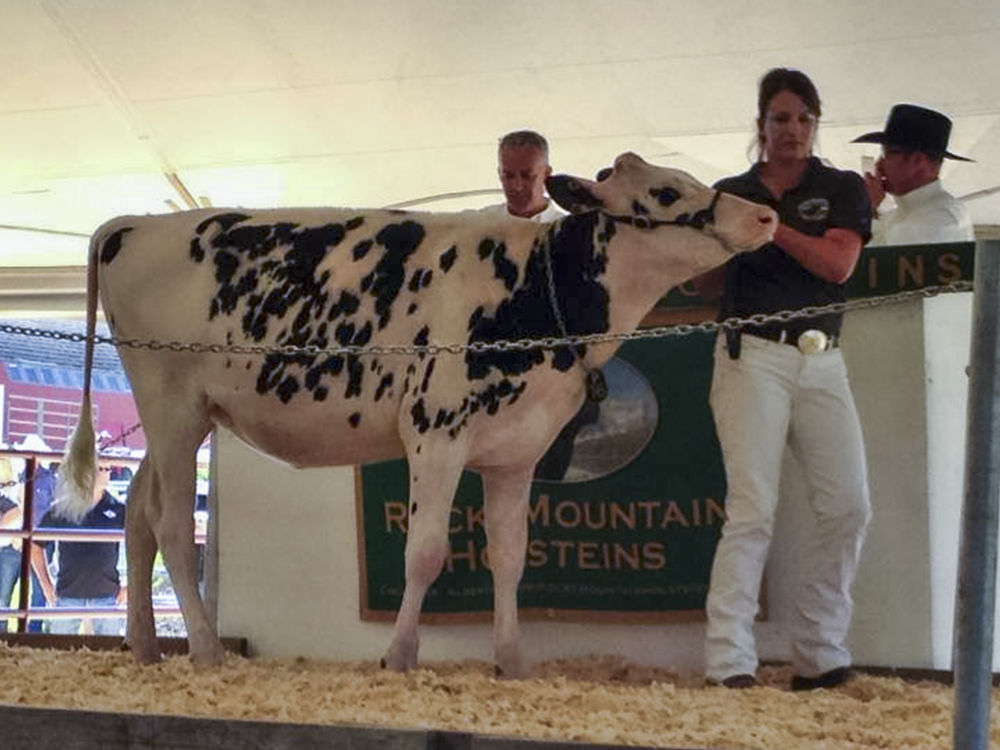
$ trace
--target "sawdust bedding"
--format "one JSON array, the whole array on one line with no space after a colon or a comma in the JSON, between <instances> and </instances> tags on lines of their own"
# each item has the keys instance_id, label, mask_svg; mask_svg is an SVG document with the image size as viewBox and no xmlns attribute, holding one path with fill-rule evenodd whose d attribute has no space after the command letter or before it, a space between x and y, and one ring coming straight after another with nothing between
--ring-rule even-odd
<instances>
[{"instance_id":1,"label":"sawdust bedding","mask_svg":"<svg viewBox=\"0 0 1000 750\"><path fill-rule=\"evenodd\" d=\"M858 750L876 748L932 750L951 747L952 689L937 683L907 683L900 679L859 675L842 688L805 693L788 692L788 669L763 669L763 687L740 691L703 687L699 679L606 657L551 661L536 665L529 680L509 681L494 680L490 664L473 661L435 663L407 674L394 674L367 662L249 659L232 656L217 670L195 670L185 657L173 657L154 667L138 667L127 653L44 650L0 645L0 704L68 709L317 724L337 724L464 731L481 734L677 748L814 749ZM1000 748L1000 691L993 690L991 744Z\"/></svg>"}]
</instances>

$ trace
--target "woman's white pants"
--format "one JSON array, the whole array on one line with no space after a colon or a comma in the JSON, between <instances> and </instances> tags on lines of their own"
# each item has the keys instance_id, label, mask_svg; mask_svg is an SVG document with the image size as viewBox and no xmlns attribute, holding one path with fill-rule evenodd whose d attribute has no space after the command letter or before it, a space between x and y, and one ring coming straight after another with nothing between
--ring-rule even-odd
<instances>
[{"instance_id":1,"label":"woman's white pants","mask_svg":"<svg viewBox=\"0 0 1000 750\"><path fill-rule=\"evenodd\" d=\"M851 591L865 534L871 515L863 438L842 355L838 349L804 356L796 347L748 335L742 336L740 358L730 359L723 332L716 343L711 403L727 476L726 519L714 559L707 602L706 677L718 681L735 674L754 673L758 665L753 626L757 614L761 580L772 537L784 449L787 443L803 468L810 496L791 500L809 503L815 520L805 532L800 589L794 594L789 626L794 674L811 677L852 662L846 643L853 607Z\"/></svg>"}]
</instances>

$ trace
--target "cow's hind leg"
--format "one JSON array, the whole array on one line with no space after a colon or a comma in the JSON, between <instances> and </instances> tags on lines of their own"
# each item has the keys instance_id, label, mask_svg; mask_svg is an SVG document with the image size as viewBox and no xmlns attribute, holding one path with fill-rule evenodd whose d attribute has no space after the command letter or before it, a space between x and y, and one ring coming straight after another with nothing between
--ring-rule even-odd
<instances>
[{"instance_id":1,"label":"cow's hind leg","mask_svg":"<svg viewBox=\"0 0 1000 750\"><path fill-rule=\"evenodd\" d=\"M146 664L160 660L160 653L157 642L152 604L152 572L157 546L144 509L151 503L150 494L153 490L148 460L144 459L130 485L129 498L126 508L126 524L125 533L129 598L126 642L139 663Z\"/></svg>"},{"instance_id":2,"label":"cow's hind leg","mask_svg":"<svg viewBox=\"0 0 1000 750\"><path fill-rule=\"evenodd\" d=\"M528 539L528 521L529 493L534 471L532 467L528 469L492 469L483 471L485 528L488 542L488 556L494 587L494 649L495 667L499 676L512 679L524 677L524 668L520 657L517 591L523 573Z\"/></svg>"},{"instance_id":3,"label":"cow's hind leg","mask_svg":"<svg viewBox=\"0 0 1000 750\"><path fill-rule=\"evenodd\" d=\"M183 614L188 633L189 653L191 660L198 666L214 666L222 663L225 654L214 624L208 616L197 582L197 552L194 536L194 508L196 488L196 468L195 457L200 439L193 444L170 446L168 454L154 456L155 475L153 497L160 501L149 506L149 520L166 565Z\"/></svg>"},{"instance_id":4,"label":"cow's hind leg","mask_svg":"<svg viewBox=\"0 0 1000 750\"><path fill-rule=\"evenodd\" d=\"M381 664L397 672L416 668L419 648L419 617L426 592L439 574L450 551L448 536L449 514L463 466L462 460L454 446L442 446L440 450L432 451L430 445L424 443L422 450L409 452L409 483L410 499L405 556L405 587L400 609L397 615L391 644Z\"/></svg>"}]
</instances>

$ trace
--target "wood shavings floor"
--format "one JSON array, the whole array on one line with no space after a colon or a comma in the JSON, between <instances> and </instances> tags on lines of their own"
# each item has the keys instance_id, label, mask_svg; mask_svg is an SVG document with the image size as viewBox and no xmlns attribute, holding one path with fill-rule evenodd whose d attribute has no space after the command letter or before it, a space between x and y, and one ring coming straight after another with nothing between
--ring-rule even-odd
<instances>
[{"instance_id":1,"label":"wood shavings floor","mask_svg":"<svg viewBox=\"0 0 1000 750\"><path fill-rule=\"evenodd\" d=\"M340 724L461 731L482 734L678 748L739 748L767 750L864 750L879 748L932 750L951 748L952 689L936 682L908 683L900 679L859 675L841 689L801 693L788 692L789 670L769 667L761 671L764 687L739 691L703 687L697 679L608 657L550 661L536 666L529 680L498 681L485 661L442 662L402 675L381 670L374 663L230 658L217 670L195 670L185 657L173 657L153 667L138 667L127 653L45 650L0 645L0 703L11 705L318 724ZM1000 748L1000 691L993 689L991 744Z\"/></svg>"}]
</instances>

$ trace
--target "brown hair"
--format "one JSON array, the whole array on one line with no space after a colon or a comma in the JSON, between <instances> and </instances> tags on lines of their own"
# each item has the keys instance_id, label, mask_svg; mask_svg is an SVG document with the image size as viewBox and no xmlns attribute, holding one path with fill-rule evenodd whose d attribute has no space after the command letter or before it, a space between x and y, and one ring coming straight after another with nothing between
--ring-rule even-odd
<instances>
[{"instance_id":1,"label":"brown hair","mask_svg":"<svg viewBox=\"0 0 1000 750\"><path fill-rule=\"evenodd\" d=\"M762 158L763 150L763 124L771 101L775 96L784 91L789 91L799 97L808 109L818 120L821 116L821 102L817 89L809 77L799 70L787 68L775 68L768 71L760 80L758 87L758 103L757 136L756 143L758 160Z\"/></svg>"}]
</instances>

